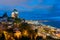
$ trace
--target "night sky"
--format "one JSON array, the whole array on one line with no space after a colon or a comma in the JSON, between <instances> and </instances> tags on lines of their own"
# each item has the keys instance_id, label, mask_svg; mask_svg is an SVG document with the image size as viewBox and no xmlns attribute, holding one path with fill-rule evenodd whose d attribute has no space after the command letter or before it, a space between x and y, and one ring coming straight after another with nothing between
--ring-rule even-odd
<instances>
[{"instance_id":1,"label":"night sky","mask_svg":"<svg viewBox=\"0 0 60 40\"><path fill-rule=\"evenodd\" d=\"M5 13L3 12L7 12L8 15L11 16L11 11L12 13L13 9L17 9L19 13L19 17L24 18L28 20L55 20L59 21L60 19L60 0L0 0L0 16L1 16Z\"/></svg>"}]
</instances>

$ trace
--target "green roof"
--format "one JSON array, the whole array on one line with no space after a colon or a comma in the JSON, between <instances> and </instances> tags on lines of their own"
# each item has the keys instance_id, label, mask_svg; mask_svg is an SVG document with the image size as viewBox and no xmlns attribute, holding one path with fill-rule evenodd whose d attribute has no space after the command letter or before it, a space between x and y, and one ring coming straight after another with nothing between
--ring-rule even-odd
<instances>
[{"instance_id":1,"label":"green roof","mask_svg":"<svg viewBox=\"0 0 60 40\"><path fill-rule=\"evenodd\" d=\"M15 10L14 8L13 12L17 12L16 8Z\"/></svg>"},{"instance_id":2,"label":"green roof","mask_svg":"<svg viewBox=\"0 0 60 40\"><path fill-rule=\"evenodd\" d=\"M7 12L5 12L3 16L4 17L8 17Z\"/></svg>"}]
</instances>

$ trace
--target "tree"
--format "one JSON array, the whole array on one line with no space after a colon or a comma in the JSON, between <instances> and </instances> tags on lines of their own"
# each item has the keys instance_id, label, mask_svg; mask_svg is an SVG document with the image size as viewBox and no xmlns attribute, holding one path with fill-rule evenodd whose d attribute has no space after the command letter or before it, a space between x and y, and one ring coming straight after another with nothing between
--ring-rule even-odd
<instances>
[{"instance_id":1,"label":"tree","mask_svg":"<svg viewBox=\"0 0 60 40\"><path fill-rule=\"evenodd\" d=\"M22 30L23 29L29 30L30 29L30 25L27 23L22 23L21 26Z\"/></svg>"},{"instance_id":2,"label":"tree","mask_svg":"<svg viewBox=\"0 0 60 40\"><path fill-rule=\"evenodd\" d=\"M16 17L14 22L16 23L20 23L22 20L18 18L17 19Z\"/></svg>"}]
</instances>

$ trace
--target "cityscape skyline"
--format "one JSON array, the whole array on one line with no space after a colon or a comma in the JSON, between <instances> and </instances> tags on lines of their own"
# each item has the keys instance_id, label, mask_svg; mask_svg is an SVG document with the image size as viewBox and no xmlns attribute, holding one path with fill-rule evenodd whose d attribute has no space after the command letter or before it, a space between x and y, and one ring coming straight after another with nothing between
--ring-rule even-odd
<instances>
[{"instance_id":1,"label":"cityscape skyline","mask_svg":"<svg viewBox=\"0 0 60 40\"><path fill-rule=\"evenodd\" d=\"M59 6L60 2L59 0L44 0L46 1L42 0L34 0L30 1L26 0L1 0L0 3L0 16L1 16L5 13L3 12L8 12L6 13L10 16L12 11L14 10L12 9L17 9L19 13L19 17L31 20L41 20L39 19L44 20L42 19L47 20L54 20L59 21L60 19L60 4ZM29 17L28 18L28 16L29 16Z\"/></svg>"},{"instance_id":2,"label":"cityscape skyline","mask_svg":"<svg viewBox=\"0 0 60 40\"><path fill-rule=\"evenodd\" d=\"M0 0L0 40L60 40L60 0Z\"/></svg>"}]
</instances>

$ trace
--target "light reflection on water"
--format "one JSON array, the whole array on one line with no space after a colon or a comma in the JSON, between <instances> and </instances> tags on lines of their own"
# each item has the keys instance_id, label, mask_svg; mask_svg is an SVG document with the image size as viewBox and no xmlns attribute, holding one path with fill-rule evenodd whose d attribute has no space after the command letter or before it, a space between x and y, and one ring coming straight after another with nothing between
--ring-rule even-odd
<instances>
[{"instance_id":1,"label":"light reflection on water","mask_svg":"<svg viewBox=\"0 0 60 40\"><path fill-rule=\"evenodd\" d=\"M57 28L60 28L60 21L50 21L46 22L41 22L46 25L50 25Z\"/></svg>"}]
</instances>

